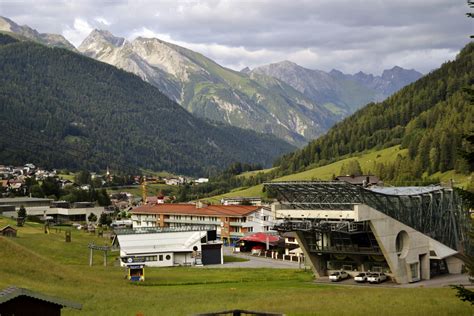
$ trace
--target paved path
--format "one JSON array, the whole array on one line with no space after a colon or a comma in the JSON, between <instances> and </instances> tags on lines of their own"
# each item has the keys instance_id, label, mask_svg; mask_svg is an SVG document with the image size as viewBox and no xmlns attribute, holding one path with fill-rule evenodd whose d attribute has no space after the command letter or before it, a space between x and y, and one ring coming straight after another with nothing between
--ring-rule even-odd
<instances>
[{"instance_id":1,"label":"paved path","mask_svg":"<svg viewBox=\"0 0 474 316\"><path fill-rule=\"evenodd\" d=\"M224 247L224 255L231 255L236 257L248 259L250 261L240 262L234 262L226 263L222 265L206 265L205 268L269 268L292 269L298 269L300 265L296 262L277 260L269 258L252 256L247 254L236 253L232 253L232 247Z\"/></svg>"}]
</instances>

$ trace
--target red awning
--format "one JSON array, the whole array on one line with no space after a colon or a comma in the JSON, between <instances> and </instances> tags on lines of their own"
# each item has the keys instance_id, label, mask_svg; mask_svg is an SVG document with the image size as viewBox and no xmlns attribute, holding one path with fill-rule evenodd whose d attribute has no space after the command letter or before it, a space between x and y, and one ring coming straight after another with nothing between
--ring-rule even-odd
<instances>
[{"instance_id":1,"label":"red awning","mask_svg":"<svg viewBox=\"0 0 474 316\"><path fill-rule=\"evenodd\" d=\"M268 240L269 244L274 245L275 245L279 242L280 238L279 236L258 232L260 233L255 233L241 238L239 241L246 241L251 242L266 243L268 238Z\"/></svg>"}]
</instances>

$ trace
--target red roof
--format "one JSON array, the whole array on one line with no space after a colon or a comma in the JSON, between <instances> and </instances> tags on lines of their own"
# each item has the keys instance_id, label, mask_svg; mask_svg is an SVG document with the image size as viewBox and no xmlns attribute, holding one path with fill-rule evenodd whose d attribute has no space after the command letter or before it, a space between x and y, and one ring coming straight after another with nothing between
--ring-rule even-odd
<instances>
[{"instance_id":1,"label":"red roof","mask_svg":"<svg viewBox=\"0 0 474 316\"><path fill-rule=\"evenodd\" d=\"M204 205L199 208L193 204L184 204L173 203L169 204L143 205L132 210L131 213L136 214L167 214L213 216L227 216L234 217L245 216L261 208L260 206L253 206L231 205L226 206L224 205Z\"/></svg>"},{"instance_id":2,"label":"red roof","mask_svg":"<svg viewBox=\"0 0 474 316\"><path fill-rule=\"evenodd\" d=\"M239 241L248 241L253 242L266 243L268 238L268 240L269 244L274 245L278 243L280 239L280 237L276 235L267 234L265 233L259 232L241 238Z\"/></svg>"}]
</instances>

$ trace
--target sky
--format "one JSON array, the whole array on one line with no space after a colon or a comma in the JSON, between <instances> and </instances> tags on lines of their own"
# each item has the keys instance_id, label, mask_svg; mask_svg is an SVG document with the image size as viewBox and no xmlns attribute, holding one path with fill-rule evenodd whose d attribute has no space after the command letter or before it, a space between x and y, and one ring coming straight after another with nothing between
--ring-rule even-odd
<instances>
[{"instance_id":1,"label":"sky","mask_svg":"<svg viewBox=\"0 0 474 316\"><path fill-rule=\"evenodd\" d=\"M159 38L199 52L221 64L235 70L288 60L308 68L329 71L334 68L347 73L363 72L377 74L396 65L426 73L439 67L443 62L454 59L457 54L470 40L469 35L474 34L474 19L467 18L465 14L470 11L465 0L242 0L80 0L0 0L0 14L21 25L27 25L43 33L61 34L77 47L94 28L107 30L115 35L132 40L138 36Z\"/></svg>"}]
</instances>

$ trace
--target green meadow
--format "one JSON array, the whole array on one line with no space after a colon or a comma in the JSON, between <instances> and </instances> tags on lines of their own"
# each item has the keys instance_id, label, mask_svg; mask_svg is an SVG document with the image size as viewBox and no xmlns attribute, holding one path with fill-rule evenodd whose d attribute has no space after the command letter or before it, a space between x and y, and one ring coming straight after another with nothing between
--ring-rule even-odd
<instances>
[{"instance_id":1,"label":"green meadow","mask_svg":"<svg viewBox=\"0 0 474 316\"><path fill-rule=\"evenodd\" d=\"M51 229L49 234L45 234L41 224L29 223L18 229L18 238L0 237L0 288L14 285L83 304L83 309L79 311L67 308L63 309L63 315L185 315L234 309L244 309L284 313L288 315L473 315L474 308L455 297L455 291L449 288L415 288L411 289L339 286L315 284L311 273L300 270L260 269L211 269L199 267L147 268L145 272L146 281L142 283L131 283L124 278L126 272L115 264L118 252L109 254L107 267L103 266L103 254L95 253L93 267L89 267L87 244L91 242L101 245L108 244L108 239L91 235L86 232L72 230L72 243L65 243L64 230ZM14 225L12 220L0 217L0 228L7 224Z\"/></svg>"}]
</instances>

